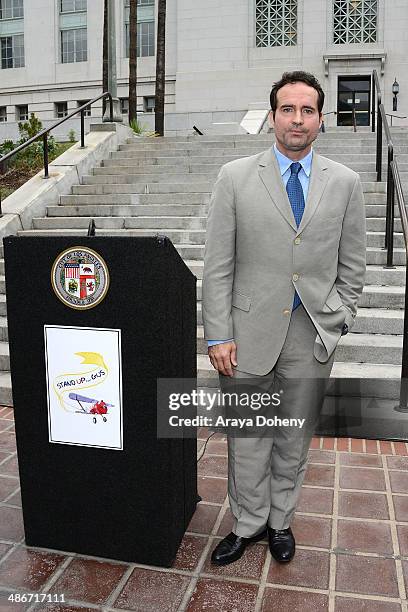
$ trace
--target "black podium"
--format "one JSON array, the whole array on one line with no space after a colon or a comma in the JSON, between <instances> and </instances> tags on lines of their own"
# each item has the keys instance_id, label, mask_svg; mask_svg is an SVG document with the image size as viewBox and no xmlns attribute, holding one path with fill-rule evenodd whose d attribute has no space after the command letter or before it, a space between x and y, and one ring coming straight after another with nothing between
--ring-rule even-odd
<instances>
[{"instance_id":1,"label":"black podium","mask_svg":"<svg viewBox=\"0 0 408 612\"><path fill-rule=\"evenodd\" d=\"M171 565L197 503L196 439L158 439L156 431L156 398L158 378L196 378L196 278L189 270L167 237L21 237L9 236L4 239L10 357L16 432L26 544L140 563L164 566ZM122 449L115 449L50 441L49 393L44 326L121 330ZM62 252L84 247L96 252L106 263L109 274L109 285L104 297L97 305L84 309L66 305L57 295L51 283L52 267ZM100 410L94 384L91 389L69 390L60 401L78 403L77 420L100 432L109 425L111 407ZM92 266L73 262L65 262L66 287L75 293L84 273L85 285L92 291L101 278ZM95 400L94 413L84 404L83 398ZM53 383L55 388L65 383L63 375ZM61 360L65 359L64 348L61 344ZM101 365L99 376L105 374Z\"/></svg>"}]
</instances>

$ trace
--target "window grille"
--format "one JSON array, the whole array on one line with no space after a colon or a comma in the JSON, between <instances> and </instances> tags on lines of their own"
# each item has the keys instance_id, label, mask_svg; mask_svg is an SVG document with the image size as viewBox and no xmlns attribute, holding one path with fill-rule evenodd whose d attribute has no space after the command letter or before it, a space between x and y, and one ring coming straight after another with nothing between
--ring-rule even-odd
<instances>
[{"instance_id":1,"label":"window grille","mask_svg":"<svg viewBox=\"0 0 408 612\"><path fill-rule=\"evenodd\" d=\"M293 46L297 44L297 0L256 0L256 47Z\"/></svg>"},{"instance_id":2,"label":"window grille","mask_svg":"<svg viewBox=\"0 0 408 612\"><path fill-rule=\"evenodd\" d=\"M343 44L372 43L377 41L377 16L378 4L377 0L334 0L333 11L333 40L334 44Z\"/></svg>"}]
</instances>

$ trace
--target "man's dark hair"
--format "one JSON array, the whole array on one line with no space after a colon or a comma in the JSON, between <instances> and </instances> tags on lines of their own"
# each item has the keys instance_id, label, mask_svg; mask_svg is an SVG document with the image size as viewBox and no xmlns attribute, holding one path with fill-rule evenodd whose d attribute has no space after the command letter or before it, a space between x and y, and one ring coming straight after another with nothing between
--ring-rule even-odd
<instances>
[{"instance_id":1,"label":"man's dark hair","mask_svg":"<svg viewBox=\"0 0 408 612\"><path fill-rule=\"evenodd\" d=\"M325 95L320 84L314 75L311 74L304 71L283 72L282 78L273 85L270 95L270 103L273 114L274 117L277 106L277 92L284 86L290 83L303 82L316 90L318 94L318 110L320 115L323 107Z\"/></svg>"}]
</instances>

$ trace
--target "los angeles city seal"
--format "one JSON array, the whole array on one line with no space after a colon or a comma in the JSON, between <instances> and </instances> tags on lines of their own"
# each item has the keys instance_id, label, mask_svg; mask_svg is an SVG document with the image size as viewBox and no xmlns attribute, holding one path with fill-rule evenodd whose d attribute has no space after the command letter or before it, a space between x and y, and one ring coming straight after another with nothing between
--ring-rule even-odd
<instances>
[{"instance_id":1,"label":"los angeles city seal","mask_svg":"<svg viewBox=\"0 0 408 612\"><path fill-rule=\"evenodd\" d=\"M77 246L66 250L59 254L52 267L51 276L52 287L57 297L67 306L76 309L88 309L96 306L104 299L109 287L109 272L106 263L100 255L91 249L85 247Z\"/></svg>"}]
</instances>

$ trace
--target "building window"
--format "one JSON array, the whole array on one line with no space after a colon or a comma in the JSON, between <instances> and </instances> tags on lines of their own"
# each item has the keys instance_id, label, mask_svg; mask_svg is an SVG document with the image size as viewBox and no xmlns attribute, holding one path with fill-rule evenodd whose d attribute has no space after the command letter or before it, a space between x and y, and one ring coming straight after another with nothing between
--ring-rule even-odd
<instances>
[{"instance_id":1,"label":"building window","mask_svg":"<svg viewBox=\"0 0 408 612\"><path fill-rule=\"evenodd\" d=\"M0 0L0 20L22 18L24 15L23 4L23 0Z\"/></svg>"},{"instance_id":2,"label":"building window","mask_svg":"<svg viewBox=\"0 0 408 612\"><path fill-rule=\"evenodd\" d=\"M293 46L297 44L297 0L256 0L256 47Z\"/></svg>"},{"instance_id":3,"label":"building window","mask_svg":"<svg viewBox=\"0 0 408 612\"><path fill-rule=\"evenodd\" d=\"M120 106L121 114L128 114L129 112L129 99L127 98L120 98Z\"/></svg>"},{"instance_id":4,"label":"building window","mask_svg":"<svg viewBox=\"0 0 408 612\"><path fill-rule=\"evenodd\" d=\"M154 112L155 108L155 97L153 96L147 96L143 98L143 106L144 112Z\"/></svg>"},{"instance_id":5,"label":"building window","mask_svg":"<svg viewBox=\"0 0 408 612\"><path fill-rule=\"evenodd\" d=\"M377 13L378 5L377 0L334 0L333 11L333 40L334 44L375 43L377 40Z\"/></svg>"},{"instance_id":6,"label":"building window","mask_svg":"<svg viewBox=\"0 0 408 612\"><path fill-rule=\"evenodd\" d=\"M77 101L77 106L80 107L89 102L91 100L79 100L81 101ZM89 108L84 109L84 116L91 116L91 107L87 107Z\"/></svg>"},{"instance_id":7,"label":"building window","mask_svg":"<svg viewBox=\"0 0 408 612\"><path fill-rule=\"evenodd\" d=\"M69 63L87 61L87 28L81 28L79 29L61 30L61 63Z\"/></svg>"},{"instance_id":8,"label":"building window","mask_svg":"<svg viewBox=\"0 0 408 612\"><path fill-rule=\"evenodd\" d=\"M137 35L137 56L140 57L154 56L155 52L155 32L154 9L154 0L137 0L137 4L139 8L138 12ZM129 57L129 42L130 38L129 27L129 0L125 0L125 33L126 57Z\"/></svg>"},{"instance_id":9,"label":"building window","mask_svg":"<svg viewBox=\"0 0 408 612\"><path fill-rule=\"evenodd\" d=\"M68 113L67 102L56 102L55 105L55 114L57 118L62 118L68 115Z\"/></svg>"},{"instance_id":10,"label":"building window","mask_svg":"<svg viewBox=\"0 0 408 612\"><path fill-rule=\"evenodd\" d=\"M155 52L155 27L154 20L150 22L137 23L137 56L140 57L154 56ZM129 23L125 23L126 49L126 57L129 57L129 45L130 41L129 32Z\"/></svg>"},{"instance_id":11,"label":"building window","mask_svg":"<svg viewBox=\"0 0 408 612\"><path fill-rule=\"evenodd\" d=\"M2 69L24 67L24 35L16 35L12 36L0 37L1 66Z\"/></svg>"},{"instance_id":12,"label":"building window","mask_svg":"<svg viewBox=\"0 0 408 612\"><path fill-rule=\"evenodd\" d=\"M6 106L2 106L1 108L0 106L0 122L7 122L7 108Z\"/></svg>"},{"instance_id":13,"label":"building window","mask_svg":"<svg viewBox=\"0 0 408 612\"><path fill-rule=\"evenodd\" d=\"M16 107L16 120L19 121L27 121L28 119L28 105L19 105L17 106Z\"/></svg>"},{"instance_id":14,"label":"building window","mask_svg":"<svg viewBox=\"0 0 408 612\"><path fill-rule=\"evenodd\" d=\"M75 12L80 12L87 11L87 0L60 0L60 13Z\"/></svg>"},{"instance_id":15,"label":"building window","mask_svg":"<svg viewBox=\"0 0 408 612\"><path fill-rule=\"evenodd\" d=\"M154 6L155 2L155 0L137 0L137 6ZM130 6L130 0L125 0L125 8L129 8Z\"/></svg>"}]
</instances>

